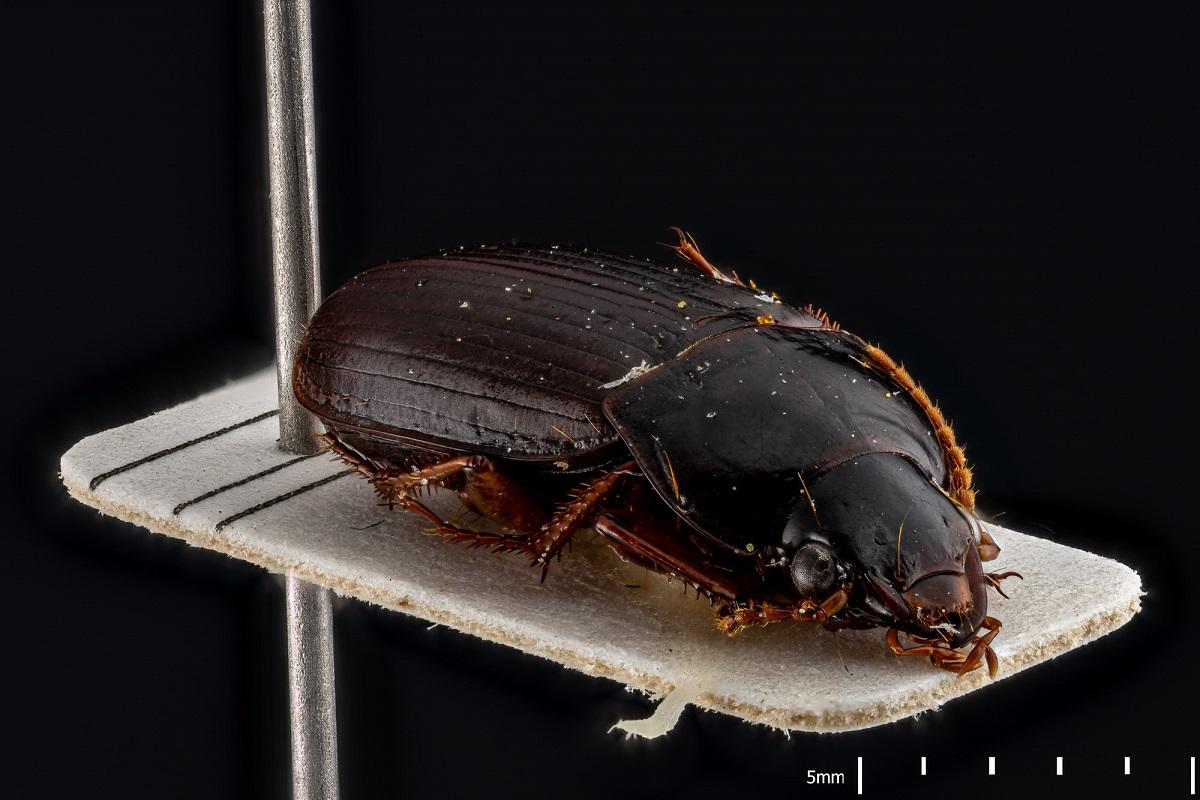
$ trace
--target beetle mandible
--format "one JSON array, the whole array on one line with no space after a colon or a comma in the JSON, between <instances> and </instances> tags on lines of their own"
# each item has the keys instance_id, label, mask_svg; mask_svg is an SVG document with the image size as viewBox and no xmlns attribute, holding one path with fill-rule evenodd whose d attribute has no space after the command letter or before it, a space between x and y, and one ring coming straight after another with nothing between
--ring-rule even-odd
<instances>
[{"instance_id":1,"label":"beetle mandible","mask_svg":"<svg viewBox=\"0 0 1200 800\"><path fill-rule=\"evenodd\" d=\"M327 447L367 478L387 503L426 517L435 533L456 541L527 555L542 575L578 529L593 526L625 559L680 577L713 603L720 629L731 635L748 627L783 620L816 621L828 629L885 627L889 646L896 654L928 656L934 665L962 674L985 664L994 676L998 662L990 645L1001 624L987 613L987 591L1015 573L986 573L981 565L1000 552L975 515L972 477L963 452L942 413L903 367L811 306L798 308L709 263L692 238L678 228L675 251L688 263L675 267L580 247L502 245L461 248L389 263L360 273L325 300L307 328L294 363L293 385L298 400L323 421ZM465 506L498 524L500 532L472 530L447 523L420 500L431 486L455 491Z\"/></svg>"}]
</instances>

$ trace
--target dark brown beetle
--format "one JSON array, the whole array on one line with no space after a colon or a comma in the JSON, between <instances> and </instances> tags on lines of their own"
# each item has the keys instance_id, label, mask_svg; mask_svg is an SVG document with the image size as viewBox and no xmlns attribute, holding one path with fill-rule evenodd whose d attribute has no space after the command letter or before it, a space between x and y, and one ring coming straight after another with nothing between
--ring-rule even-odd
<instances>
[{"instance_id":1,"label":"dark brown beetle","mask_svg":"<svg viewBox=\"0 0 1200 800\"><path fill-rule=\"evenodd\" d=\"M593 525L625 558L689 582L716 606L718 626L727 633L779 620L812 620L830 629L886 627L893 652L928 656L935 665L961 673L997 661L990 645L1001 624L987 614L987 588L1016 573L987 574L980 565L1000 552L974 515L970 469L943 415L905 370L880 350L833 324L823 312L794 307L710 265L690 238L678 230L682 269L587 249L508 245L465 248L389 263L358 275L328 298L311 321L294 362L294 393L326 425L328 447L365 476L389 504L422 514L449 539L527 555L544 572L578 528ZM502 533L473 531L448 524L419 500L431 485L456 491L466 507L501 525Z\"/></svg>"}]
</instances>

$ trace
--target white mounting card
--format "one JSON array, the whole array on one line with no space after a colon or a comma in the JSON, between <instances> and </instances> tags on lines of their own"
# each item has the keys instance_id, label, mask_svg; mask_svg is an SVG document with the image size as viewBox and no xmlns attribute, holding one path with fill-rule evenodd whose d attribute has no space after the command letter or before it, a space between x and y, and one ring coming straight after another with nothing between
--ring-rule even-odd
<instances>
[{"instance_id":1,"label":"white mounting card","mask_svg":"<svg viewBox=\"0 0 1200 800\"><path fill-rule=\"evenodd\" d=\"M280 573L291 572L338 593L438 623L660 696L679 690L663 716L673 717L685 702L785 729L829 732L855 730L918 714L993 683L982 669L961 677L932 667L924 657L896 657L887 649L882 630L829 632L810 624L777 624L727 637L715 629L711 607L682 586L623 561L592 531L581 531L543 584L526 559L453 544L424 532L428 524L418 516L380 506L371 485L354 475L338 478L218 528L220 520L346 469L325 454L302 460L173 512L178 504L297 458L277 449L278 421L271 415L115 474L91 488L94 478L134 461L274 410L276 397L275 371L267 370L173 408L80 441L61 458L61 477L72 496L104 513ZM1003 552L988 568L1021 571L1025 580L1007 580L1008 601L991 593L990 612L1004 623L994 648L1000 660L998 681L1120 628L1139 610L1142 591L1139 575L1119 562L992 525L988 526ZM446 492L439 507L449 514L462 507ZM662 732L672 721L663 724L636 730L645 736Z\"/></svg>"}]
</instances>

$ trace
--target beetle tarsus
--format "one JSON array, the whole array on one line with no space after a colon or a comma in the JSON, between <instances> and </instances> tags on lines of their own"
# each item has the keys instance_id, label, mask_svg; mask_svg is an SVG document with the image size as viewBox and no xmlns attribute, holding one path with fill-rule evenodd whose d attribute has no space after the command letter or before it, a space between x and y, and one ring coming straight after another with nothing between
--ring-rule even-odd
<instances>
[{"instance_id":1,"label":"beetle tarsus","mask_svg":"<svg viewBox=\"0 0 1200 800\"><path fill-rule=\"evenodd\" d=\"M532 550L529 541L523 536L512 534L480 532L461 528L446 522L440 522L432 528L428 529L427 533L444 537L452 542L465 544L472 548L485 547L496 553L502 552L531 554Z\"/></svg>"},{"instance_id":2,"label":"beetle tarsus","mask_svg":"<svg viewBox=\"0 0 1200 800\"><path fill-rule=\"evenodd\" d=\"M734 285L745 288L745 284L735 275L731 277L727 276L718 268L710 263L702 254L694 239L680 227L672 226L671 230L678 236L679 242L675 245L663 245L672 249L683 258L696 266L713 279L725 284Z\"/></svg>"},{"instance_id":3,"label":"beetle tarsus","mask_svg":"<svg viewBox=\"0 0 1200 800\"><path fill-rule=\"evenodd\" d=\"M1000 632L1001 624L997 618L987 616L979 627L988 631L985 635L977 635L965 644L971 648L965 653L950 647L948 643L914 636L910 637L917 645L905 647L899 639L899 631L895 628L889 628L886 638L887 643L893 654L906 656L923 655L928 656L933 665L961 676L987 663L989 677L994 678L998 671L999 661L990 644Z\"/></svg>"},{"instance_id":4,"label":"beetle tarsus","mask_svg":"<svg viewBox=\"0 0 1200 800\"><path fill-rule=\"evenodd\" d=\"M1020 573L1013 571L984 573L984 579L992 588L996 589L1001 596L1007 599L1010 597L1004 591L1001 584L1002 581L1008 578L1013 577L1023 580L1023 576Z\"/></svg>"},{"instance_id":5,"label":"beetle tarsus","mask_svg":"<svg viewBox=\"0 0 1200 800\"><path fill-rule=\"evenodd\" d=\"M748 627L764 626L773 622L786 621L824 621L825 615L818 606L812 604L789 607L763 602L749 601L745 604L733 603L718 608L716 622L718 629L732 637Z\"/></svg>"}]
</instances>

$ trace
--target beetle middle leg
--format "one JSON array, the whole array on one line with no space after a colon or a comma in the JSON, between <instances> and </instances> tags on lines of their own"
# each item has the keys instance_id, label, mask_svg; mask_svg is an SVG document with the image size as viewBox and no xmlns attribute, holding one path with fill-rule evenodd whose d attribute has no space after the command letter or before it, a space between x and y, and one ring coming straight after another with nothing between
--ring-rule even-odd
<instances>
[{"instance_id":1,"label":"beetle middle leg","mask_svg":"<svg viewBox=\"0 0 1200 800\"><path fill-rule=\"evenodd\" d=\"M530 556L534 565L541 567L541 580L545 580L551 559L558 554L579 528L592 524L600 506L616 489L626 476L633 474L634 462L629 462L594 478L575 491L543 522L534 529L525 526L525 536L502 535L498 542L496 535L471 532L442 522L433 532L448 536L457 541L470 541L502 551L522 552ZM463 468L469 471L465 488L459 492L464 501L487 515L512 517L517 515L528 522L539 518L531 507L523 503L514 504L513 499L520 491L520 485L506 476L486 459L476 456L476 462Z\"/></svg>"},{"instance_id":2,"label":"beetle middle leg","mask_svg":"<svg viewBox=\"0 0 1200 800\"><path fill-rule=\"evenodd\" d=\"M608 539L613 549L628 560L666 575L679 578L715 603L727 604L746 593L746 573L719 563L716 558L706 556L671 529L661 519L635 510L624 513L608 511L600 515L595 522L596 531Z\"/></svg>"}]
</instances>

